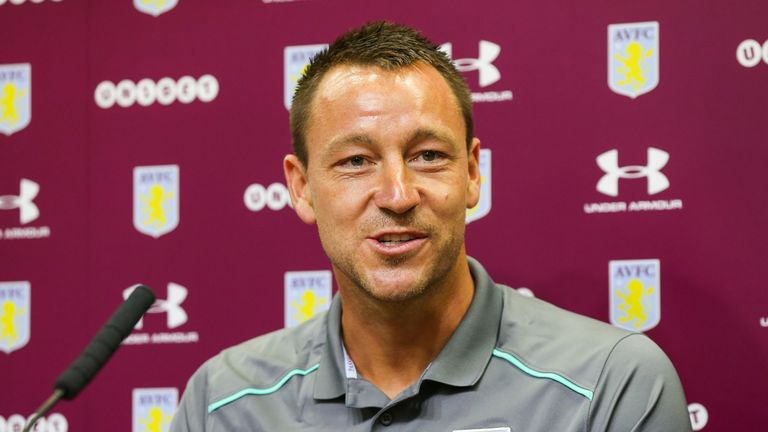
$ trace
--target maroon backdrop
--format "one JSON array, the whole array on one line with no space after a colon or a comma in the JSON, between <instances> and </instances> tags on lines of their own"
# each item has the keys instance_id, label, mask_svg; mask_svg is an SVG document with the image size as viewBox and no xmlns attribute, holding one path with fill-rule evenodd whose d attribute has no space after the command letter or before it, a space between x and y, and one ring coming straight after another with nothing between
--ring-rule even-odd
<instances>
[{"instance_id":1,"label":"maroon backdrop","mask_svg":"<svg viewBox=\"0 0 768 432\"><path fill-rule=\"evenodd\" d=\"M475 95L476 134L492 155L492 172L486 168L483 205L471 213L467 236L469 254L479 259L498 282L527 289L539 298L604 321L646 331L672 358L683 381L696 431L765 430L768 346L768 296L761 272L768 256L765 161L768 157L768 4L761 0L697 2L573 2L443 1L359 1L41 0L0 0L0 352L0 432L20 430L21 421L48 395L55 377L73 360L134 283L152 286L160 299L109 364L76 401L61 403L39 426L38 431L164 431L186 380L203 361L230 344L301 321L328 306L329 268L313 227L303 225L286 204L280 160L291 147L285 97L313 46L328 43L342 31L376 18L414 25L451 52Z\"/></svg>"}]
</instances>

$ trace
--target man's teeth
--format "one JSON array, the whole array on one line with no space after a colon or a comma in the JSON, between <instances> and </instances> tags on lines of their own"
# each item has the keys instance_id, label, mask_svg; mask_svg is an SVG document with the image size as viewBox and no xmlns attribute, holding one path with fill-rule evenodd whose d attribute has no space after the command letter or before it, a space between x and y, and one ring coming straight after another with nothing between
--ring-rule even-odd
<instances>
[{"instance_id":1,"label":"man's teeth","mask_svg":"<svg viewBox=\"0 0 768 432\"><path fill-rule=\"evenodd\" d=\"M395 245L404 242L409 241L414 239L413 235L404 234L388 234L390 235L385 235L379 238L378 241L386 245Z\"/></svg>"}]
</instances>

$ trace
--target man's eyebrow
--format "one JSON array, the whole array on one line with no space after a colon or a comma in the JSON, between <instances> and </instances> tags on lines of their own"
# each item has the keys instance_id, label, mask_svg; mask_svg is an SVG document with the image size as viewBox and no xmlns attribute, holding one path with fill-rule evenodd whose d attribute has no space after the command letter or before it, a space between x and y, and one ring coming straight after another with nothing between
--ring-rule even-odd
<instances>
[{"instance_id":1,"label":"man's eyebrow","mask_svg":"<svg viewBox=\"0 0 768 432\"><path fill-rule=\"evenodd\" d=\"M409 146L424 141L433 140L441 142L452 145L456 144L455 143L455 139L451 135L435 129L429 128L422 128L417 130L409 137L407 141Z\"/></svg>"},{"instance_id":2,"label":"man's eyebrow","mask_svg":"<svg viewBox=\"0 0 768 432\"><path fill-rule=\"evenodd\" d=\"M377 143L369 136L365 134L349 134L337 137L332 140L329 145L331 152L335 152L347 145L354 144L368 145Z\"/></svg>"},{"instance_id":3,"label":"man's eyebrow","mask_svg":"<svg viewBox=\"0 0 768 432\"><path fill-rule=\"evenodd\" d=\"M449 134L432 128L420 128L413 132L406 140L408 147L423 141L433 140L452 145L455 143L455 139ZM331 153L339 151L348 145L354 144L365 145L371 145L375 146L379 143L370 136L366 134L353 133L334 138L331 142L329 146Z\"/></svg>"}]
</instances>

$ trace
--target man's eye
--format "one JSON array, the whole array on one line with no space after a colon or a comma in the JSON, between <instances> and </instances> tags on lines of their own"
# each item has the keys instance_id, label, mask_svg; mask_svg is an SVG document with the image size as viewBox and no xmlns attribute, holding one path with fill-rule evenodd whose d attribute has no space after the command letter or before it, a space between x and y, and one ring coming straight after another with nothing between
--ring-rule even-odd
<instances>
[{"instance_id":1,"label":"man's eye","mask_svg":"<svg viewBox=\"0 0 768 432\"><path fill-rule=\"evenodd\" d=\"M369 160L364 157L365 156L357 155L356 156L352 156L342 160L336 164L340 167L348 169L353 168L353 169L364 168L369 164Z\"/></svg>"},{"instance_id":2,"label":"man's eye","mask_svg":"<svg viewBox=\"0 0 768 432\"><path fill-rule=\"evenodd\" d=\"M361 156L352 156L348 161L351 166L356 167L361 167L365 163L365 159Z\"/></svg>"},{"instance_id":3,"label":"man's eye","mask_svg":"<svg viewBox=\"0 0 768 432\"><path fill-rule=\"evenodd\" d=\"M426 151L422 153L422 158L426 161L434 161L436 157L436 153L433 151Z\"/></svg>"},{"instance_id":4,"label":"man's eye","mask_svg":"<svg viewBox=\"0 0 768 432\"><path fill-rule=\"evenodd\" d=\"M424 150L416 154L410 161L413 163L429 165L437 165L443 162L446 156L445 154L438 151L432 150Z\"/></svg>"}]
</instances>

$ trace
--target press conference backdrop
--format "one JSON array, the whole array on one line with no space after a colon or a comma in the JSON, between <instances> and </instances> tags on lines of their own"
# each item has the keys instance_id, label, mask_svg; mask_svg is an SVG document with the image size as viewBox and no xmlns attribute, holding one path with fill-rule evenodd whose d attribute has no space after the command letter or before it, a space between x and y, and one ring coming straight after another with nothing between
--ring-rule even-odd
<instances>
[{"instance_id":1,"label":"press conference backdrop","mask_svg":"<svg viewBox=\"0 0 768 432\"><path fill-rule=\"evenodd\" d=\"M761 431L767 428L768 295L765 284L768 207L765 196L768 149L768 5L765 1L516 2L502 1L390 1L0 0L0 372L0 432L19 430L24 418L49 394L53 381L137 282L154 287L159 299L107 366L77 401L62 403L41 421L37 431L166 431L187 379L204 360L227 346L308 319L328 307L335 286L314 227L303 225L291 210L280 162L290 148L288 109L293 88L309 58L342 31L376 18L417 26L450 54L472 89L477 135L481 140L482 198L467 214L467 248L498 281L562 307L650 336L667 352L676 366L686 390L694 431Z\"/></svg>"}]
</instances>

